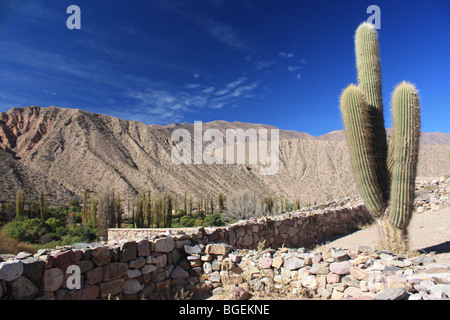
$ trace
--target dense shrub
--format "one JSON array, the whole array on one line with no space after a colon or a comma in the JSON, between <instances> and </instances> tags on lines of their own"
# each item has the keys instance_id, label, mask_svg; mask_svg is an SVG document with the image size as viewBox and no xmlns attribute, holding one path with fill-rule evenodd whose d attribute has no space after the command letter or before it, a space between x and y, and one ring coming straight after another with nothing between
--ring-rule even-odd
<instances>
[{"instance_id":1,"label":"dense shrub","mask_svg":"<svg viewBox=\"0 0 450 320\"><path fill-rule=\"evenodd\" d=\"M49 228L47 224L42 220L38 218L28 219L19 218L15 218L14 220L4 226L3 232L7 237L18 240L22 242L37 242L41 237L49 232Z\"/></svg>"},{"instance_id":2,"label":"dense shrub","mask_svg":"<svg viewBox=\"0 0 450 320\"><path fill-rule=\"evenodd\" d=\"M50 230L50 232L56 232L57 229L65 226L64 222L60 220L53 217L48 219L45 222L48 226Z\"/></svg>"},{"instance_id":3,"label":"dense shrub","mask_svg":"<svg viewBox=\"0 0 450 320\"><path fill-rule=\"evenodd\" d=\"M209 226L223 226L224 224L224 222L222 220L222 215L219 213L213 213L215 214L208 215L205 219L206 224Z\"/></svg>"},{"instance_id":4,"label":"dense shrub","mask_svg":"<svg viewBox=\"0 0 450 320\"><path fill-rule=\"evenodd\" d=\"M195 219L194 217L189 215L186 215L180 218L180 226L183 227L193 227L195 223Z\"/></svg>"}]
</instances>

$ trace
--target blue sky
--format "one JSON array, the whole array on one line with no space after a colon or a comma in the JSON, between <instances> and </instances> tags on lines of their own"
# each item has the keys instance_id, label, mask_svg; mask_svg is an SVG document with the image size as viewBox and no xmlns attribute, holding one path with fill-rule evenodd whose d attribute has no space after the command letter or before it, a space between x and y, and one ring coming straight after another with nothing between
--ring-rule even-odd
<instances>
[{"instance_id":1,"label":"blue sky","mask_svg":"<svg viewBox=\"0 0 450 320\"><path fill-rule=\"evenodd\" d=\"M357 82L353 40L355 28L371 15L366 13L368 5L377 4L381 10L381 28L379 32L386 126L391 127L390 98L393 87L404 79L415 83L421 94L422 130L428 132L440 131L450 134L450 1L412 1L397 0L381 1L348 1L318 0L314 1L274 0L95 0L62 0L30 1L0 0L0 111L31 105L77 108L150 124L222 120L269 124L283 129L300 131L318 135L343 128L339 110L339 95L348 84ZM66 8L73 3L81 8L81 30L68 30Z\"/></svg>"}]
</instances>

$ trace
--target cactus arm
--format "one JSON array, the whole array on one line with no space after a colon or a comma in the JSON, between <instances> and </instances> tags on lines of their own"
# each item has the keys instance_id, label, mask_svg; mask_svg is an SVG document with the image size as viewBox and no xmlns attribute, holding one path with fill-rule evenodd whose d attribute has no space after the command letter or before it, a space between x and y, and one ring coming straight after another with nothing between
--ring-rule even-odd
<instances>
[{"instance_id":1,"label":"cactus arm","mask_svg":"<svg viewBox=\"0 0 450 320\"><path fill-rule=\"evenodd\" d=\"M392 172L391 201L390 206L389 219L393 226L399 229L405 229L409 223L412 216L414 200L415 182L419 147L420 131L420 110L418 92L413 84L403 82L395 88L392 100L392 108L395 146L393 155L394 161Z\"/></svg>"},{"instance_id":2,"label":"cactus arm","mask_svg":"<svg viewBox=\"0 0 450 320\"><path fill-rule=\"evenodd\" d=\"M362 197L367 208L373 216L378 217L384 213L385 203L382 196L381 187L379 183L375 168L376 167L375 156L372 144L372 130L369 107L364 97L364 92L356 86L351 85L343 91L341 98L341 111L346 132L346 136L356 180Z\"/></svg>"}]
</instances>

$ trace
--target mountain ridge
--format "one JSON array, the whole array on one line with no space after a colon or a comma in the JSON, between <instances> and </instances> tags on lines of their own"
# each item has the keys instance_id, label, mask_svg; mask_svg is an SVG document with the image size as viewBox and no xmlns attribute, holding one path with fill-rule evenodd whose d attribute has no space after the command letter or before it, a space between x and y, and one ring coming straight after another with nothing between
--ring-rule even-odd
<instances>
[{"instance_id":1,"label":"mountain ridge","mask_svg":"<svg viewBox=\"0 0 450 320\"><path fill-rule=\"evenodd\" d=\"M318 137L301 132L280 129L280 152L278 173L271 176L263 176L258 165L248 163L227 165L213 164L174 164L170 156L176 144L170 138L174 129L185 129L192 133L195 125L187 123L156 127L137 121L130 121L77 109L50 107L44 108L32 106L23 108L14 108L0 114L0 150L10 154L12 160L3 161L0 167L0 175L4 177L0 201L12 201L18 188L35 185L34 199L38 193L38 185L49 189L52 185L60 191L48 191L49 195L63 199L71 195L81 195L85 188L97 194L111 189L121 193L124 199L133 199L141 192L150 189L153 193L169 192L182 197L185 192L195 198L201 195L216 195L220 192L228 194L249 188L263 194L272 194L292 200L298 198L304 203L327 200L334 197L357 193L356 186L345 141L345 133L340 129ZM419 157L419 176L438 176L450 173L447 155L450 143L450 134L444 134L432 139L426 133L421 141L421 149ZM279 129L270 125L254 124L218 120L202 124L202 130L218 129L222 132L227 129ZM14 184L15 179L10 167L20 167L39 173L42 182L35 184L30 181L32 174L24 174L22 184Z\"/></svg>"}]
</instances>

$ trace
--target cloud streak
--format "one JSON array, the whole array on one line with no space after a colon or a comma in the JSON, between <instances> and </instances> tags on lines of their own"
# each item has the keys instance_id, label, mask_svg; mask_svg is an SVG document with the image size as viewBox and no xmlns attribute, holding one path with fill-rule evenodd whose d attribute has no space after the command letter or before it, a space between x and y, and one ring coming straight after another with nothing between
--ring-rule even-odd
<instances>
[{"instance_id":1,"label":"cloud streak","mask_svg":"<svg viewBox=\"0 0 450 320\"><path fill-rule=\"evenodd\" d=\"M261 81L255 81L251 82L247 77L241 77L236 80L223 84L219 90L212 86L203 85L198 83L185 85L183 90L169 91L171 90L160 88L148 88L142 91L130 91L126 93L127 97L134 99L139 110L144 110L158 123L162 123L180 122L184 117L188 113L200 112L208 109L215 110L234 105L244 99L250 98L255 96L255 91L258 87Z\"/></svg>"}]
</instances>

